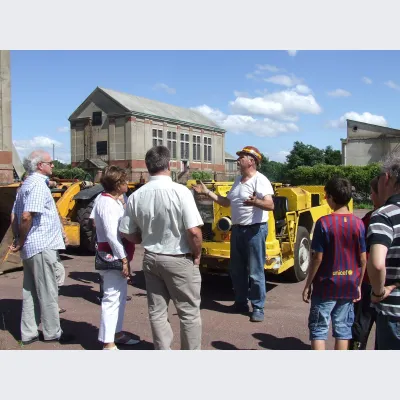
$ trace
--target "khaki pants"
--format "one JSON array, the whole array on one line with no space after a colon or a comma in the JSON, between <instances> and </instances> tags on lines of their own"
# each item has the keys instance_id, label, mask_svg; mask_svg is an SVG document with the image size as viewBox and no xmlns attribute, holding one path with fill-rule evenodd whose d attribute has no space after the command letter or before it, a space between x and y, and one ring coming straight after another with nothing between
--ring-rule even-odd
<instances>
[{"instance_id":1,"label":"khaki pants","mask_svg":"<svg viewBox=\"0 0 400 400\"><path fill-rule=\"evenodd\" d=\"M38 329L40 322L42 322L43 334L45 340L58 339L61 335L62 331L60 326L58 302L58 291L56 279L56 275L57 251L47 249L23 261L24 274L23 283L23 300L21 324L21 337L24 342L38 336Z\"/></svg>"},{"instance_id":2,"label":"khaki pants","mask_svg":"<svg viewBox=\"0 0 400 400\"><path fill-rule=\"evenodd\" d=\"M171 299L176 307L180 322L180 327L181 349L186 350L201 350L201 345L202 323L201 324L200 305L201 275L198 267L194 265L191 259L184 257L176 257L145 252L143 263L143 267L146 283L149 316L153 337L154 346L156 350L169 350L174 336L168 318L168 304Z\"/></svg>"},{"instance_id":3,"label":"khaki pants","mask_svg":"<svg viewBox=\"0 0 400 400\"><path fill-rule=\"evenodd\" d=\"M62 264L60 256L58 252L57 253L57 261L54 266L55 266L55 273L57 285L59 287L63 286L65 279L65 269L63 264Z\"/></svg>"}]
</instances>

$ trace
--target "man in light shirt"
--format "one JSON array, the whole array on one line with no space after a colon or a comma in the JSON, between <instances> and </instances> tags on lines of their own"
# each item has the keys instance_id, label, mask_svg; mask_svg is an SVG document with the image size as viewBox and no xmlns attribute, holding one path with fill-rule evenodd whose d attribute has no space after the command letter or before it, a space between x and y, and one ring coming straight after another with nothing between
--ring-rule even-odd
<instances>
[{"instance_id":1,"label":"man in light shirt","mask_svg":"<svg viewBox=\"0 0 400 400\"><path fill-rule=\"evenodd\" d=\"M241 174L236 179L227 197L220 196L211 191L202 183L193 187L196 192L205 194L215 202L224 207L231 207L232 230L230 246L230 273L235 294L234 312L243 313L249 312L248 300L250 300L253 310L250 318L251 322L262 322L264 318L264 306L266 295L266 288L264 270L264 266L266 259L266 240L268 232L268 211L274 210L273 189L269 180L257 170L262 158L259 150L252 146L247 146L236 153L239 157L237 161Z\"/></svg>"},{"instance_id":2,"label":"man in light shirt","mask_svg":"<svg viewBox=\"0 0 400 400\"><path fill-rule=\"evenodd\" d=\"M170 299L174 302L180 321L181 349L188 350L200 349L202 328L200 310L201 277L199 269L202 243L202 233L200 228L203 224L192 194L187 187L172 181L170 169L170 152L165 146L152 147L146 154L145 161L150 177L149 182L136 191L129 197L126 209L119 228L125 238L135 243L141 243L145 250L143 267L146 283L149 315L155 350L169 350L174 336L168 319L168 306Z\"/></svg>"},{"instance_id":3,"label":"man in light shirt","mask_svg":"<svg viewBox=\"0 0 400 400\"><path fill-rule=\"evenodd\" d=\"M21 321L21 333L22 343L26 345L39 340L39 333L38 328L41 321L42 323L44 341L56 341L63 343L73 341L73 336L62 331L60 324L58 301L57 272L58 250L65 249L62 233L62 227L55 203L46 183L47 178L51 176L54 165L50 155L42 150L35 150L24 161L24 166L29 175L20 188L15 204L15 216L18 226L18 236L10 250L16 252L20 251L24 269L22 314Z\"/></svg>"}]
</instances>

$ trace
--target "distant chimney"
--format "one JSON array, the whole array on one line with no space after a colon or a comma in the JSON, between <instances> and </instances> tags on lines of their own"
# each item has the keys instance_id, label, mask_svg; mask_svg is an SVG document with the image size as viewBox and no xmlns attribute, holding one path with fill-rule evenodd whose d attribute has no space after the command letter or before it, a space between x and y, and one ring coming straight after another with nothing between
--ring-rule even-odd
<instances>
[{"instance_id":1,"label":"distant chimney","mask_svg":"<svg viewBox=\"0 0 400 400\"><path fill-rule=\"evenodd\" d=\"M11 87L10 64L10 51L6 50L0 50L0 183L5 184L14 182L13 175L12 150L11 118Z\"/></svg>"}]
</instances>

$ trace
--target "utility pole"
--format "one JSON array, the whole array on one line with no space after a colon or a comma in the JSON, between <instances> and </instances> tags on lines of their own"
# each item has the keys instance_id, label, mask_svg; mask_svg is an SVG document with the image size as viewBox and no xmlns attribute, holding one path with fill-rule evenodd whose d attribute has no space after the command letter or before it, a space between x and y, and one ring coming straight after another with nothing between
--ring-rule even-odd
<instances>
[{"instance_id":1,"label":"utility pole","mask_svg":"<svg viewBox=\"0 0 400 400\"><path fill-rule=\"evenodd\" d=\"M53 162L55 159L55 145L53 142Z\"/></svg>"}]
</instances>

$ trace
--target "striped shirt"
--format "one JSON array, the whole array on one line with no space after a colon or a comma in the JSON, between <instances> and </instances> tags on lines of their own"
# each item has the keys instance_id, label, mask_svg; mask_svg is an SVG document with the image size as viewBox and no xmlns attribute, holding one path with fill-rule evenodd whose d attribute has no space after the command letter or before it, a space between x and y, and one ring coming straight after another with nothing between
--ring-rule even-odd
<instances>
[{"instance_id":1,"label":"striped shirt","mask_svg":"<svg viewBox=\"0 0 400 400\"><path fill-rule=\"evenodd\" d=\"M360 284L361 272L361 254L366 251L365 236L365 232L363 222L357 217L352 214L339 214L333 213L319 219L316 224L313 236L312 245L312 250L316 252L323 253L322 261L320 266L313 281L313 294L324 299L345 299L352 300L358 297L358 291L357 289Z\"/></svg>"},{"instance_id":2,"label":"striped shirt","mask_svg":"<svg viewBox=\"0 0 400 400\"><path fill-rule=\"evenodd\" d=\"M62 236L62 228L55 202L46 183L46 176L39 173L32 173L24 182L19 190L15 203L15 215L20 226L22 213L27 212L35 213L32 220L32 225L20 254L22 259L27 259L41 252L46 249L60 250L65 248L64 242Z\"/></svg>"},{"instance_id":3,"label":"striped shirt","mask_svg":"<svg viewBox=\"0 0 400 400\"><path fill-rule=\"evenodd\" d=\"M400 282L400 194L390 196L384 206L374 212L371 218L367 237L368 247L377 244L385 245L388 249L386 259L386 278L385 285L391 285ZM374 305L378 312L386 315L400 318L400 288L397 288L383 301Z\"/></svg>"}]
</instances>

